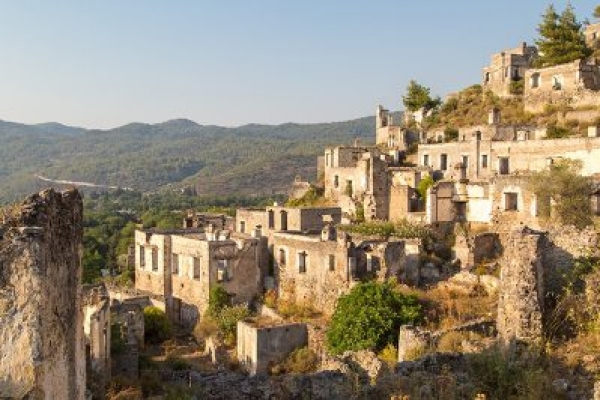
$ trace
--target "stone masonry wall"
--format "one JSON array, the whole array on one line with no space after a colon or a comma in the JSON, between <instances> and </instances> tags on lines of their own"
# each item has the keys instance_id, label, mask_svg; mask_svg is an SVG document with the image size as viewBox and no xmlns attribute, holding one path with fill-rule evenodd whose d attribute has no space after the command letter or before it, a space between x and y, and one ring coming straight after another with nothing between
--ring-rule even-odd
<instances>
[{"instance_id":1,"label":"stone masonry wall","mask_svg":"<svg viewBox=\"0 0 600 400\"><path fill-rule=\"evenodd\" d=\"M0 397L19 398L25 397L55 399L83 399L85 388L85 363L83 329L83 312L81 294L82 217L83 213L81 197L75 189L59 193L50 189L29 197L5 219L4 236L0 243Z\"/></svg>"},{"instance_id":2,"label":"stone masonry wall","mask_svg":"<svg viewBox=\"0 0 600 400\"><path fill-rule=\"evenodd\" d=\"M497 326L499 338L506 343L516 340L531 342L535 342L541 339L543 335L543 323L542 318L544 307L544 275L543 254L549 243L546 234L530 230L529 228L523 227L511 232L506 242L504 252L505 256L501 263L502 268L501 273L498 306Z\"/></svg>"}]
</instances>

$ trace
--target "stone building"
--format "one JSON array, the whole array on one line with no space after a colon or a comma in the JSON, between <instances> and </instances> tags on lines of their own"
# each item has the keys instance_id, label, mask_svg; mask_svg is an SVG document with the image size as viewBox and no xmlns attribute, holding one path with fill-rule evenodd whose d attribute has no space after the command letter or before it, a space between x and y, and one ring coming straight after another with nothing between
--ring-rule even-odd
<instances>
[{"instance_id":1,"label":"stone building","mask_svg":"<svg viewBox=\"0 0 600 400\"><path fill-rule=\"evenodd\" d=\"M592 131L592 136L583 138L545 139L545 130L534 127L505 126L494 122L486 126L470 127L459 130L459 141L434 144L420 144L418 152L419 165L431 168L435 176L453 179L460 179L458 166L462 164L466 166L466 177L470 179L487 179L495 176L544 170L554 160L567 158L583 162L582 175L590 176L600 171L600 137L594 136L597 132Z\"/></svg>"},{"instance_id":2,"label":"stone building","mask_svg":"<svg viewBox=\"0 0 600 400\"><path fill-rule=\"evenodd\" d=\"M191 230L157 231L158 230L136 231L135 235L136 255L136 289L164 297L166 312L174 322L188 326L193 326L208 307L209 292L211 288L218 284L230 293L234 303L247 303L262 289L263 271L267 271L268 261L265 238L232 235L230 231L216 230L209 226L206 232Z\"/></svg>"},{"instance_id":3,"label":"stone building","mask_svg":"<svg viewBox=\"0 0 600 400\"><path fill-rule=\"evenodd\" d=\"M116 327L118 338L112 338L120 344L113 346L115 350L112 367L114 375L123 376L132 379L139 379L139 352L144 346L144 337L145 329L143 309L150 304L149 298L137 298L127 299L120 301L114 301L110 309L114 317L113 323Z\"/></svg>"},{"instance_id":4,"label":"stone building","mask_svg":"<svg viewBox=\"0 0 600 400\"><path fill-rule=\"evenodd\" d=\"M584 27L584 35L587 46L593 49L596 48L596 45L600 36L600 23L596 23L594 24L590 24Z\"/></svg>"},{"instance_id":5,"label":"stone building","mask_svg":"<svg viewBox=\"0 0 600 400\"><path fill-rule=\"evenodd\" d=\"M276 279L278 283L280 298L302 304L309 305L315 309L327 314L331 313L339 296L346 293L361 279L377 279L384 280L392 278L405 281L418 281L418 271L420 244L419 240L390 240L366 238L357 238L353 240L348 234L339 231L332 225L327 225L319 232L302 233L296 232L279 232L274 234L272 240L272 248L275 266Z\"/></svg>"},{"instance_id":6,"label":"stone building","mask_svg":"<svg viewBox=\"0 0 600 400\"><path fill-rule=\"evenodd\" d=\"M403 152L407 150L408 144L408 136L407 130L403 128L393 120L393 117L388 110L379 105L376 110L376 122L375 133L376 145L379 146L390 149Z\"/></svg>"},{"instance_id":7,"label":"stone building","mask_svg":"<svg viewBox=\"0 0 600 400\"><path fill-rule=\"evenodd\" d=\"M203 212L197 212L189 211L183 220L183 229L205 229L212 225L214 229L233 229L233 218L224 214Z\"/></svg>"},{"instance_id":8,"label":"stone building","mask_svg":"<svg viewBox=\"0 0 600 400\"><path fill-rule=\"evenodd\" d=\"M524 41L520 46L497 53L492 55L490 65L483 68L483 87L490 90L500 97L508 97L512 95L511 90L511 83L517 81L524 79L526 71L531 67L532 62L537 56L538 52L536 46L529 46Z\"/></svg>"},{"instance_id":9,"label":"stone building","mask_svg":"<svg viewBox=\"0 0 600 400\"><path fill-rule=\"evenodd\" d=\"M87 383L88 389L100 397L104 397L104 390L111 377L111 320L110 299L105 284L83 285L84 323L84 331L86 342L86 363L88 380Z\"/></svg>"},{"instance_id":10,"label":"stone building","mask_svg":"<svg viewBox=\"0 0 600 400\"><path fill-rule=\"evenodd\" d=\"M236 230L238 234L265 236L271 236L274 232L281 231L292 231L301 232L319 230L326 224L325 219L335 224L339 224L342 220L342 210L338 207L287 207L275 205L264 208L241 208L236 210Z\"/></svg>"},{"instance_id":11,"label":"stone building","mask_svg":"<svg viewBox=\"0 0 600 400\"><path fill-rule=\"evenodd\" d=\"M237 325L237 355L242 368L252 375L265 374L269 373L269 368L282 361L293 351L299 348L305 347L308 343L308 332L306 324L300 323L285 323L264 318L241 320Z\"/></svg>"},{"instance_id":12,"label":"stone building","mask_svg":"<svg viewBox=\"0 0 600 400\"><path fill-rule=\"evenodd\" d=\"M600 97L597 92L600 88L600 68L596 62L581 59L568 63L545 68L529 69L525 74L524 97L525 111L536 113L544 110L547 105L565 105L574 107L595 106L600 105Z\"/></svg>"},{"instance_id":13,"label":"stone building","mask_svg":"<svg viewBox=\"0 0 600 400\"><path fill-rule=\"evenodd\" d=\"M82 271L81 264L83 224L83 210L81 197L75 189L60 193L50 189L29 197L9 215L5 219L0 242L0 398L68 399L83 399L85 395L86 381L84 325L82 297L80 282Z\"/></svg>"}]
</instances>

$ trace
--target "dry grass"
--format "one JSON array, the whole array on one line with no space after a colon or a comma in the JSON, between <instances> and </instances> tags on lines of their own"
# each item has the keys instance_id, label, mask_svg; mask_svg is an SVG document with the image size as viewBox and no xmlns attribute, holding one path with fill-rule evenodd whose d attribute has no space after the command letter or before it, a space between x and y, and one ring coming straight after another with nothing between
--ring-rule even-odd
<instances>
[{"instance_id":1,"label":"dry grass","mask_svg":"<svg viewBox=\"0 0 600 400\"><path fill-rule=\"evenodd\" d=\"M422 290L399 286L399 290L404 294L411 294L416 295L420 302L423 304L425 317L424 324L426 329L432 330L447 329L466 322L483 317L490 318L495 318L497 310L497 300L496 296L490 296L480 291L469 294L462 291L440 286L430 290Z\"/></svg>"}]
</instances>

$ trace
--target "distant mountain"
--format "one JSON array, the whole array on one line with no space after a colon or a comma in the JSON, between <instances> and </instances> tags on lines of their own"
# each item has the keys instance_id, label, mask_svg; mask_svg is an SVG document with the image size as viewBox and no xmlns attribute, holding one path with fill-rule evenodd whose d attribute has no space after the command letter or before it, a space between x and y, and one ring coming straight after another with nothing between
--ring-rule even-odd
<instances>
[{"instance_id":1,"label":"distant mountain","mask_svg":"<svg viewBox=\"0 0 600 400\"><path fill-rule=\"evenodd\" d=\"M374 117L367 117L349 121L314 124L248 125L232 128L200 125L190 120L177 119L155 124L134 123L108 130L90 130L53 123L29 125L0 120L0 202L13 201L48 184L33 177L38 174L51 179L90 182L102 185L129 187L144 191L151 191L188 186L195 186L199 194L216 195L239 194L266 194L286 190L297 174L313 181L316 174L316 158L329 145L351 144L358 137L366 144L374 140Z\"/></svg>"}]
</instances>

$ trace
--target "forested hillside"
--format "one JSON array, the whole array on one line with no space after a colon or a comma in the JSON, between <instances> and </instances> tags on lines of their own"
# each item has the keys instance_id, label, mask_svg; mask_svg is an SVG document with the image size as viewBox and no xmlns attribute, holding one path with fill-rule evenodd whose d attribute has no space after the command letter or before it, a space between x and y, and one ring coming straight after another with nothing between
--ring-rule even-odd
<instances>
[{"instance_id":1,"label":"forested hillside","mask_svg":"<svg viewBox=\"0 0 600 400\"><path fill-rule=\"evenodd\" d=\"M356 137L370 143L374 136L374 118L367 117L345 122L316 124L250 125L233 128L200 125L188 120L174 120L154 125L134 123L110 130L86 130L53 123L29 125L0 121L0 202L12 201L49 184L35 178L36 173L52 179L93 182L97 184L129 187L143 191L153 191L168 187L195 186L199 194L221 195L236 194L266 194L286 190L296 175L313 180L316 173L316 158L328 145L351 144Z\"/></svg>"}]
</instances>

